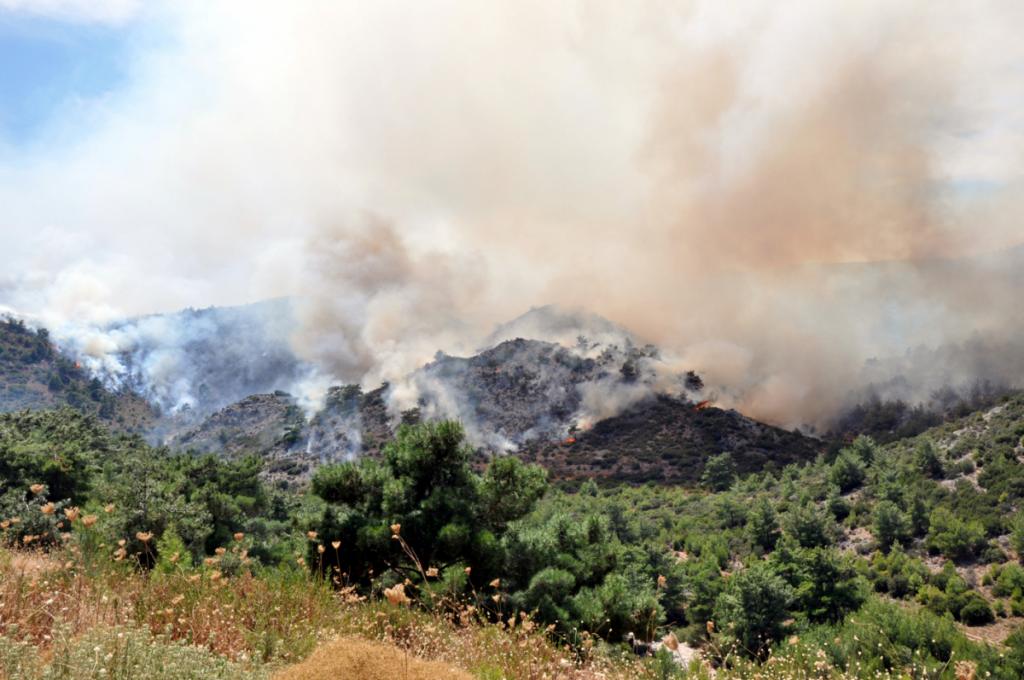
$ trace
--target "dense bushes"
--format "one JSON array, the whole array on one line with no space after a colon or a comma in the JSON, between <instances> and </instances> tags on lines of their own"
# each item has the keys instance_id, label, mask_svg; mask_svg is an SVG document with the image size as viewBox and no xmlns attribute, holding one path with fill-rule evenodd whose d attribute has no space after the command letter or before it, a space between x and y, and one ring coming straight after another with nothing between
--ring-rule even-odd
<instances>
[{"instance_id":1,"label":"dense bushes","mask_svg":"<svg viewBox=\"0 0 1024 680\"><path fill-rule=\"evenodd\" d=\"M717 599L714 610L715 622L728 649L758 658L765 657L772 644L781 639L786 630L785 622L789 615L789 608L795 597L793 589L768 563L759 562L735 575Z\"/></svg>"},{"instance_id":2,"label":"dense bushes","mask_svg":"<svg viewBox=\"0 0 1024 680\"><path fill-rule=\"evenodd\" d=\"M927 538L928 547L953 560L964 560L978 555L985 548L985 530L978 521L963 521L946 508L940 507L934 510L929 519L930 526Z\"/></svg>"},{"instance_id":3,"label":"dense bushes","mask_svg":"<svg viewBox=\"0 0 1024 680\"><path fill-rule=\"evenodd\" d=\"M245 570L240 561L275 565L300 563L365 597L401 582L408 596L443 610L456 600L495 620L525 611L578 645L588 632L614 642L630 632L650 641L671 630L726 663L793 652L793 664L811 642L841 668L859 660L861 668L902 669L913 663L939 678L952 653L972 654L984 668L1003 672L1012 659L990 658L983 647L968 645L953 623L980 626L1007 612L1024 613L1024 567L1006 560L997 546L1007 532L1016 550L1024 545L1015 483L987 471L1019 474L1004 449L975 434L969 446L953 445L941 434L880 447L865 437L816 462L738 478L726 454L709 458L703 488L582 484L576 494L549 489L543 471L506 455L474 469L459 426L450 422L404 427L379 459L320 467L311 482L311 494L274 493L259 481L259 461L170 454L130 437L113 437L76 414L0 418L0 441L12 455L0 461L8 485L1 516L23 520L4 529L6 540L55 541L63 512L73 503L52 494L48 480L36 494L28 486L44 476L51 442L66 462L51 479L86 513L97 515L96 541L113 549L121 539L131 560L169 573L190 563L201 570L219 546L237 543L237 549L217 558L216 568L226 574ZM971 561L996 561L985 578L992 592L969 583ZM959 478L965 460L976 458L983 472L975 480ZM1014 429L994 420L1000 432L1019 438Z\"/></svg>"},{"instance_id":4,"label":"dense bushes","mask_svg":"<svg viewBox=\"0 0 1024 680\"><path fill-rule=\"evenodd\" d=\"M381 461L362 459L358 462L320 467L311 483L315 493L328 503L316 528L316 540L310 542L308 559L318 570L344 575L345 581L369 586L371 577L383 574L398 582L407 579L423 580L427 569L445 570L471 568L471 583L479 586L501 575L505 552L499 540L510 522L527 513L546 489L545 472L509 456L492 465L482 477L473 472L469 463L472 452L465 443L462 429L457 423L445 422L401 427L394 441L385 447ZM319 548L337 542L346 548L327 551Z\"/></svg>"}]
</instances>

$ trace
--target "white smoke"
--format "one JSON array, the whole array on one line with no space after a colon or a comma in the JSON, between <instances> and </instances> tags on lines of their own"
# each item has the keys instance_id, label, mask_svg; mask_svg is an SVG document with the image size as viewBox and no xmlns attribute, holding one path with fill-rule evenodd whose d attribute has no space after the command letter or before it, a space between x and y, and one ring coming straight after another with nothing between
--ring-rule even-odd
<instances>
[{"instance_id":1,"label":"white smoke","mask_svg":"<svg viewBox=\"0 0 1024 680\"><path fill-rule=\"evenodd\" d=\"M0 144L0 220L9 270L0 303L34 315L83 348L111 376L130 337L89 338L87 327L134 315L290 295L298 301L293 346L321 383L396 380L440 350L469 352L499 323L538 303L587 308L625 326L702 373L726 403L781 424L820 421L836 411L868 358L964 340L966 327L1010 338L1020 328L1012 300L981 275L962 282L909 264L898 277L869 267L850 277L826 264L975 255L1019 241L1024 48L1017 34L1024 10L1018 2L891 3L717 2L318 3L206 2L153 2L133 15L130 3L113 3L97 14L118 23L140 22L162 39L140 41L125 89L79 105L28 148ZM169 404L190 404L196 383L177 381L174 331L167 331L167 352L149 353L145 370ZM83 3L8 3L7 9L81 8ZM907 283L906 294L890 302L893 282ZM1001 366L1014 379L1023 379L1010 359Z\"/></svg>"}]
</instances>

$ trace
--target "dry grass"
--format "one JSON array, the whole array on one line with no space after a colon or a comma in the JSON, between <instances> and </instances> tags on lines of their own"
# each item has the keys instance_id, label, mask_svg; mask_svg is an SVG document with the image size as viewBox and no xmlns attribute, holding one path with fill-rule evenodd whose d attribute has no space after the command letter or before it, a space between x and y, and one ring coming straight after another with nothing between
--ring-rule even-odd
<instances>
[{"instance_id":1,"label":"dry grass","mask_svg":"<svg viewBox=\"0 0 1024 680\"><path fill-rule=\"evenodd\" d=\"M294 666L296 674L281 677L311 677L318 660L329 659L332 671L352 657L344 646L370 645L385 657L395 680L403 678L393 669L411 668L457 668L468 677L533 679L545 677L577 680L655 677L649 669L633 659L615 659L603 653L600 642L584 638L571 647L553 640L546 631L523 616L491 621L469 606L436 612L359 598L349 591L336 590L304 569L265 570L257 574L244 570L233 576L220 573L216 564L166 574L140 572L127 561L84 559L73 544L52 553L0 550L0 643L15 645L45 664L60 650L78 644L92 633L124 629L146 631L170 643L180 643L234 663L234 669L249 669L244 677L260 677L308 658L313 662ZM460 677L449 673L421 677ZM367 669L360 677L373 677ZM400 657L402 665L391 663Z\"/></svg>"},{"instance_id":2,"label":"dry grass","mask_svg":"<svg viewBox=\"0 0 1024 680\"><path fill-rule=\"evenodd\" d=\"M426 661L413 657L392 645L351 638L343 638L323 644L307 660L283 670L273 676L273 680L437 680L444 677L453 680L471 680L473 676L466 672L444 663L435 661Z\"/></svg>"}]
</instances>

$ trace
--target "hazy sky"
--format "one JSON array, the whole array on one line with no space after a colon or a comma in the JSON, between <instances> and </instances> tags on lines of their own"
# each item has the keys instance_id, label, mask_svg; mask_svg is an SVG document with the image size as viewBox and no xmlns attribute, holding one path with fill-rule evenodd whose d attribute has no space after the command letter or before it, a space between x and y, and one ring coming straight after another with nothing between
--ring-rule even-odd
<instances>
[{"instance_id":1,"label":"hazy sky","mask_svg":"<svg viewBox=\"0 0 1024 680\"><path fill-rule=\"evenodd\" d=\"M1024 135L1024 5L1017 0L809 2L756 0L497 2L344 2L0 0L0 233L4 247L0 303L56 326L100 322L125 315L298 294L307 300L296 345L311 358L341 373L389 374L540 303L584 305L710 366L739 366L727 373L771 389L760 400L799 399L814 403L820 396L788 374L857 363L883 339L936 343L964 321L944 300L895 317L921 320L898 331L872 323L860 300L879 291L843 290L848 307L812 301L828 291L790 274L811 263L956 257L1018 244ZM801 343L803 369L780 358Z\"/></svg>"}]
</instances>

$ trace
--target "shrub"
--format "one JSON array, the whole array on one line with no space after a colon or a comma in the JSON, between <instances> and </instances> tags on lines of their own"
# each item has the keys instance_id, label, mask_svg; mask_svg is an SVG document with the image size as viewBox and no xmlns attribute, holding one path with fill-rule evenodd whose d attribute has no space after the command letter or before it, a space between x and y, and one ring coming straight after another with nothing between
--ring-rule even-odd
<instances>
[{"instance_id":1,"label":"shrub","mask_svg":"<svg viewBox=\"0 0 1024 680\"><path fill-rule=\"evenodd\" d=\"M911 532L909 520L896 504L890 501L884 500L876 504L873 515L873 530L874 536L883 550L887 550L895 544L901 544L908 540Z\"/></svg>"},{"instance_id":2,"label":"shrub","mask_svg":"<svg viewBox=\"0 0 1024 680\"><path fill-rule=\"evenodd\" d=\"M747 530L753 544L768 552L774 548L780 531L777 515L771 501L766 497L761 497L754 505L747 518Z\"/></svg>"},{"instance_id":3,"label":"shrub","mask_svg":"<svg viewBox=\"0 0 1024 680\"><path fill-rule=\"evenodd\" d=\"M943 478L945 473L943 463L935 447L931 441L927 439L923 439L916 448L914 454L914 463L918 470L927 476L935 479L939 479Z\"/></svg>"},{"instance_id":4,"label":"shrub","mask_svg":"<svg viewBox=\"0 0 1024 680\"><path fill-rule=\"evenodd\" d=\"M836 485L844 494L858 487L863 483L865 476L864 464L852 452L845 451L837 457L831 468L829 478L832 484Z\"/></svg>"},{"instance_id":5,"label":"shrub","mask_svg":"<svg viewBox=\"0 0 1024 680\"><path fill-rule=\"evenodd\" d=\"M713 491L724 491L732 485L736 477L736 468L731 453L722 453L708 459L701 477L701 483Z\"/></svg>"},{"instance_id":6,"label":"shrub","mask_svg":"<svg viewBox=\"0 0 1024 680\"><path fill-rule=\"evenodd\" d=\"M991 623L995 620L993 613L985 598L976 592L971 592L965 595L965 601L960 608L958 618L964 623L971 626L984 625Z\"/></svg>"},{"instance_id":7,"label":"shrub","mask_svg":"<svg viewBox=\"0 0 1024 680\"><path fill-rule=\"evenodd\" d=\"M785 523L787 531L796 539L800 546L806 548L821 547L831 545L834 540L835 528L832 520L811 503L807 503L789 512Z\"/></svg>"},{"instance_id":8,"label":"shrub","mask_svg":"<svg viewBox=\"0 0 1024 680\"><path fill-rule=\"evenodd\" d=\"M974 556L985 546L985 532L980 523L974 521L966 522L961 520L944 507L934 509L930 517L930 525L927 541L930 548L939 552L950 559L957 560L964 560Z\"/></svg>"},{"instance_id":9,"label":"shrub","mask_svg":"<svg viewBox=\"0 0 1024 680\"><path fill-rule=\"evenodd\" d=\"M733 576L729 581L724 592L718 597L715 607L715 623L723 638L727 649L756 658L764 658L773 643L781 638L785 632L784 622L789 616L788 609L794 598L793 590L766 562L759 562Z\"/></svg>"}]
</instances>

